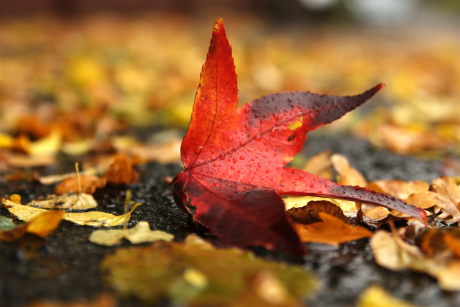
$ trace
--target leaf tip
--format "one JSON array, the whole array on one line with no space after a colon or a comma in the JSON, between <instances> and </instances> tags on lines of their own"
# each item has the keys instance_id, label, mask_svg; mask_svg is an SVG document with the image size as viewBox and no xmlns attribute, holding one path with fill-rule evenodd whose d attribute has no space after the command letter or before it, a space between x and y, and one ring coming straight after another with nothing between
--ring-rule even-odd
<instances>
[{"instance_id":1,"label":"leaf tip","mask_svg":"<svg viewBox=\"0 0 460 307\"><path fill-rule=\"evenodd\" d=\"M224 22L222 18L220 17L219 17L215 20L214 31L219 31L219 30L224 28Z\"/></svg>"}]
</instances>

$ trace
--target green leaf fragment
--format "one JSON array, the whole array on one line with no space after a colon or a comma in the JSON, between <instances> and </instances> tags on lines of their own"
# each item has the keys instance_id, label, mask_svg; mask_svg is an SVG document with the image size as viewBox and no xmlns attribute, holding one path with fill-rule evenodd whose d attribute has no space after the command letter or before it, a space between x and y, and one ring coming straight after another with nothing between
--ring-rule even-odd
<instances>
[{"instance_id":1,"label":"green leaf fragment","mask_svg":"<svg viewBox=\"0 0 460 307\"><path fill-rule=\"evenodd\" d=\"M286 306L299 306L302 298L313 291L316 284L314 278L301 267L266 261L255 257L249 253L234 249L216 249L207 244L188 240L186 243L168 242L156 242L150 246L122 248L105 258L102 263L102 269L107 272L106 279L119 294L125 296L136 296L145 302L152 303L161 299L167 298L176 304L187 304L187 306L228 306L232 305L245 306L250 302L260 306L270 303Z\"/></svg>"}]
</instances>

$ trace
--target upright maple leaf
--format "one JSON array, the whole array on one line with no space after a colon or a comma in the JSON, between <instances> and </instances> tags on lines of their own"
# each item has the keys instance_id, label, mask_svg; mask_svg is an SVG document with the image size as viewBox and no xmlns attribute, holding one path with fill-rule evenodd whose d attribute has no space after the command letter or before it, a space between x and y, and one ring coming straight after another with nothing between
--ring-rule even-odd
<instances>
[{"instance_id":1,"label":"upright maple leaf","mask_svg":"<svg viewBox=\"0 0 460 307\"><path fill-rule=\"evenodd\" d=\"M362 104L382 88L382 83L357 96L338 96L320 95L307 92L294 92L278 93L264 96L238 109L237 80L231 48L227 40L222 19L216 20L206 61L202 69L199 87L196 94L190 125L181 145L181 156L185 169L173 180L175 200L193 216L195 221L205 226L223 242L240 246L262 246L268 249L300 255L303 251L299 238L287 220L281 195L312 195L353 200L380 205L399 210L414 217L425 218L424 211L407 204L393 197L352 186L342 186L312 174L285 166L302 147L307 132L337 119Z\"/></svg>"}]
</instances>

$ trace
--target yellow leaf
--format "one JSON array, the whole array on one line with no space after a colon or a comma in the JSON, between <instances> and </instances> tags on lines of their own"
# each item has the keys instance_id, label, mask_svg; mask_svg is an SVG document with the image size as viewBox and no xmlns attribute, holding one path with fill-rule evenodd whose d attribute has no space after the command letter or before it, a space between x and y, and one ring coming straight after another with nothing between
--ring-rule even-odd
<instances>
[{"instance_id":1,"label":"yellow leaf","mask_svg":"<svg viewBox=\"0 0 460 307\"><path fill-rule=\"evenodd\" d=\"M74 194L54 195L48 195L47 199L41 200L34 200L26 204L29 206L47 209L65 209L80 210L89 209L97 207L97 203L92 195L84 193L78 193Z\"/></svg>"},{"instance_id":2,"label":"yellow leaf","mask_svg":"<svg viewBox=\"0 0 460 307\"><path fill-rule=\"evenodd\" d=\"M59 150L62 140L61 133L57 130L53 130L48 136L35 142L31 142L26 149L28 153L34 156L47 156L54 155Z\"/></svg>"},{"instance_id":3,"label":"yellow leaf","mask_svg":"<svg viewBox=\"0 0 460 307\"><path fill-rule=\"evenodd\" d=\"M333 174L332 173L332 163L330 159L330 154L328 151L324 151L312 157L306 162L304 167L303 168L304 171L317 175L323 178L330 179L332 179Z\"/></svg>"},{"instance_id":4,"label":"yellow leaf","mask_svg":"<svg viewBox=\"0 0 460 307\"><path fill-rule=\"evenodd\" d=\"M450 260L440 256L432 258L425 257L421 251L416 246L408 244L398 237L387 232L383 231L377 231L371 239L370 244L374 254L376 262L380 265L388 269L399 271L405 269L410 269L426 273L438 279L440 287L445 290L456 291L460 290L460 261Z\"/></svg>"},{"instance_id":5,"label":"yellow leaf","mask_svg":"<svg viewBox=\"0 0 460 307\"><path fill-rule=\"evenodd\" d=\"M94 243L101 245L110 246L118 244L125 238L134 244L157 241L157 240L170 241L175 237L173 235L163 231L155 230L154 231L150 230L149 224L146 222L139 222L135 227L128 229L119 229L101 230L97 230L91 233L89 240Z\"/></svg>"},{"instance_id":6,"label":"yellow leaf","mask_svg":"<svg viewBox=\"0 0 460 307\"><path fill-rule=\"evenodd\" d=\"M418 307L402 300L393 297L383 289L379 286L373 285L366 289L360 296L357 307Z\"/></svg>"},{"instance_id":7,"label":"yellow leaf","mask_svg":"<svg viewBox=\"0 0 460 307\"><path fill-rule=\"evenodd\" d=\"M98 211L92 211L77 213L69 212L71 213L65 213L63 219L77 224L98 227L109 227L121 225L129 220L133 211L142 204L138 203L128 212L122 215L114 215L109 213ZM6 199L2 199L2 203L7 209L11 213L21 220L28 222L40 214L48 211L47 209L37 208L17 203Z\"/></svg>"},{"instance_id":8,"label":"yellow leaf","mask_svg":"<svg viewBox=\"0 0 460 307\"><path fill-rule=\"evenodd\" d=\"M349 162L347 158L343 156L338 154L334 154L331 158L332 163L334 167L338 173L338 183L345 185L358 186L362 187L366 187L367 182L363 175L349 164Z\"/></svg>"}]
</instances>

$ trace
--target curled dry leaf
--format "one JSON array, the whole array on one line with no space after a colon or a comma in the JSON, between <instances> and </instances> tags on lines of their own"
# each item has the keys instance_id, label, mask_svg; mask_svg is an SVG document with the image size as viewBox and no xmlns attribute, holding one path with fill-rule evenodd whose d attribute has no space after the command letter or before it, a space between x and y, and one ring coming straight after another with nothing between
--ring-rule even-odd
<instances>
[{"instance_id":1,"label":"curled dry leaf","mask_svg":"<svg viewBox=\"0 0 460 307\"><path fill-rule=\"evenodd\" d=\"M283 201L285 204L287 210L294 208L300 208L305 206L311 202L320 201L326 201L331 203L339 207L342 211L345 216L351 217L355 217L358 211L356 205L354 201L350 201L339 199L328 198L309 196L292 196L288 197L283 197Z\"/></svg>"},{"instance_id":2,"label":"curled dry leaf","mask_svg":"<svg viewBox=\"0 0 460 307\"><path fill-rule=\"evenodd\" d=\"M333 245L338 245L341 243L352 241L363 238L371 237L372 233L368 230L362 227L348 224L340 219L323 212L319 212L318 214L322 221L308 225L304 225L296 223L294 227L298 234L302 242L312 242L323 243Z\"/></svg>"},{"instance_id":3,"label":"curled dry leaf","mask_svg":"<svg viewBox=\"0 0 460 307\"><path fill-rule=\"evenodd\" d=\"M134 296L147 303L151 304L166 297L175 305L198 306L246 306L242 303L249 301L255 302L257 306L299 306L302 298L314 289L315 283L311 275L301 267L266 261L236 249L216 249L201 240L187 238L184 243L156 241L151 246L141 247L118 248L113 254L106 257L101 264L102 268L107 275L106 279L119 294L125 296Z\"/></svg>"},{"instance_id":4,"label":"curled dry leaf","mask_svg":"<svg viewBox=\"0 0 460 307\"><path fill-rule=\"evenodd\" d=\"M91 209L97 207L97 203L93 196L89 194L83 193L78 193L74 194L54 195L49 195L46 199L40 200L33 200L26 205L34 207L48 209L63 209L80 210Z\"/></svg>"},{"instance_id":5,"label":"curled dry leaf","mask_svg":"<svg viewBox=\"0 0 460 307\"><path fill-rule=\"evenodd\" d=\"M330 157L330 151L324 151L310 158L305 164L302 170L319 176L326 179L332 179L333 175L332 168L332 163Z\"/></svg>"},{"instance_id":6,"label":"curled dry leaf","mask_svg":"<svg viewBox=\"0 0 460 307\"><path fill-rule=\"evenodd\" d=\"M62 182L55 186L54 192L59 195L70 193L81 193L94 194L96 189L104 187L108 180L104 177L100 177L89 175L80 175L79 179L75 176L68 178L64 179Z\"/></svg>"},{"instance_id":7,"label":"curled dry leaf","mask_svg":"<svg viewBox=\"0 0 460 307\"><path fill-rule=\"evenodd\" d=\"M424 256L421 250L417 247L407 243L397 236L384 231L377 231L373 236L370 243L377 263L382 266L390 270L399 271L405 269L410 269L426 273L438 279L439 285L445 290L456 291L460 290L460 262L443 257L436 257L428 258Z\"/></svg>"},{"instance_id":8,"label":"curled dry leaf","mask_svg":"<svg viewBox=\"0 0 460 307\"><path fill-rule=\"evenodd\" d=\"M400 299L393 297L382 288L378 286L374 285L366 289L359 297L357 307L417 307L417 306L409 303Z\"/></svg>"},{"instance_id":9,"label":"curled dry leaf","mask_svg":"<svg viewBox=\"0 0 460 307\"><path fill-rule=\"evenodd\" d=\"M98 227L107 227L118 226L128 222L131 217L132 212L142 204L138 203L128 212L122 215L114 215L109 213L98 211L91 211L78 213L72 212L64 214L63 219L76 224ZM6 199L2 198L2 203L10 213L14 215L19 219L27 222L44 212L48 212L50 210L25 205Z\"/></svg>"},{"instance_id":10,"label":"curled dry leaf","mask_svg":"<svg viewBox=\"0 0 460 307\"><path fill-rule=\"evenodd\" d=\"M128 229L120 229L98 230L93 231L88 239L92 242L100 245L109 246L119 244L122 240L124 238L131 242L131 243L136 244L161 240L166 241L170 241L175 238L173 235L163 231L155 230L150 230L150 225L146 222L140 222L132 228Z\"/></svg>"},{"instance_id":11,"label":"curled dry leaf","mask_svg":"<svg viewBox=\"0 0 460 307\"><path fill-rule=\"evenodd\" d=\"M432 187L436 194L436 207L443 213L437 216L437 219L441 219L449 223L455 223L460 221L460 212L459 208L460 202L460 186L455 182L454 178L450 177L444 177L436 179L432 183Z\"/></svg>"},{"instance_id":12,"label":"curled dry leaf","mask_svg":"<svg viewBox=\"0 0 460 307\"><path fill-rule=\"evenodd\" d=\"M444 242L458 259L459 257L460 259L460 238L451 234L447 233L443 235Z\"/></svg>"},{"instance_id":13,"label":"curled dry leaf","mask_svg":"<svg viewBox=\"0 0 460 307\"><path fill-rule=\"evenodd\" d=\"M12 219L4 216L0 216L0 231L7 231L16 228L16 226Z\"/></svg>"},{"instance_id":14,"label":"curled dry leaf","mask_svg":"<svg viewBox=\"0 0 460 307\"><path fill-rule=\"evenodd\" d=\"M76 176L75 172L70 172L72 173L56 174L54 175L40 176L38 180L41 184L48 185L60 182L69 178L76 178ZM80 176L92 176L96 174L96 169L92 168L85 168L85 170L84 171L80 171Z\"/></svg>"},{"instance_id":15,"label":"curled dry leaf","mask_svg":"<svg viewBox=\"0 0 460 307\"><path fill-rule=\"evenodd\" d=\"M134 166L130 158L129 158L124 155L117 155L107 171L104 176L108 183L115 184L129 184L137 182L139 178L138 171L134 170Z\"/></svg>"},{"instance_id":16,"label":"curled dry leaf","mask_svg":"<svg viewBox=\"0 0 460 307\"><path fill-rule=\"evenodd\" d=\"M311 201L305 206L297 208L293 208L289 209L286 213L291 220L297 223L304 224L309 224L321 221L323 220L319 216L320 212L326 213L340 219L347 224L350 220L344 215L340 207L328 201L322 200L324 201Z\"/></svg>"},{"instance_id":17,"label":"curled dry leaf","mask_svg":"<svg viewBox=\"0 0 460 307\"><path fill-rule=\"evenodd\" d=\"M372 190L379 192L386 193L393 196L397 197L413 205L420 208L427 209L433 207L436 203L436 193L430 191L430 187L428 183L419 180L413 181L389 180L382 180L380 181L376 181L369 183L367 187Z\"/></svg>"},{"instance_id":18,"label":"curled dry leaf","mask_svg":"<svg viewBox=\"0 0 460 307\"><path fill-rule=\"evenodd\" d=\"M358 186L362 187L366 187L367 182L363 175L357 170L351 166L348 160L345 156L339 154L335 154L331 156L331 161L334 167L338 174L337 179L338 183L345 185Z\"/></svg>"},{"instance_id":19,"label":"curled dry leaf","mask_svg":"<svg viewBox=\"0 0 460 307\"><path fill-rule=\"evenodd\" d=\"M4 231L0 231L0 241L12 241L16 240L20 238L26 233L30 233L38 236L44 238L57 228L63 218L64 212L62 211L48 211L39 214L27 223L16 228Z\"/></svg>"},{"instance_id":20,"label":"curled dry leaf","mask_svg":"<svg viewBox=\"0 0 460 307\"><path fill-rule=\"evenodd\" d=\"M180 161L180 151L181 139L176 135L169 135L168 140L157 144L143 144L132 138L122 137L114 138L113 141L115 148L122 153L129 156L133 156L142 161L157 161L161 163L168 163Z\"/></svg>"}]
</instances>

